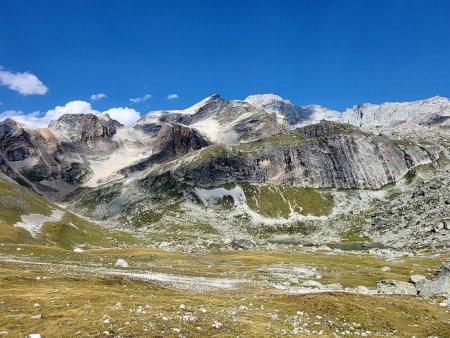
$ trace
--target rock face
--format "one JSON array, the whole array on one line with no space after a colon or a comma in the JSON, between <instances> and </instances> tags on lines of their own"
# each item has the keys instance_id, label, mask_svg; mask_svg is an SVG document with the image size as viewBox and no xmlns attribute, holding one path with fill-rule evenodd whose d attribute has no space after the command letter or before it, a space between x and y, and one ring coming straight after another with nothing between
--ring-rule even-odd
<instances>
[{"instance_id":1,"label":"rock face","mask_svg":"<svg viewBox=\"0 0 450 338\"><path fill-rule=\"evenodd\" d=\"M173 160L183 156L188 153L211 145L211 142L202 135L195 129L179 124L164 124L161 128L156 139L153 144L153 154L147 158L131 165L120 170L120 173L126 175L137 171L141 171L148 168L154 164Z\"/></svg>"},{"instance_id":2,"label":"rock face","mask_svg":"<svg viewBox=\"0 0 450 338\"><path fill-rule=\"evenodd\" d=\"M30 141L30 136L21 125L9 118L0 123L0 150L9 161L21 161L30 156L29 147L31 146Z\"/></svg>"},{"instance_id":3,"label":"rock face","mask_svg":"<svg viewBox=\"0 0 450 338\"><path fill-rule=\"evenodd\" d=\"M162 153L164 158L168 160L178 158L188 153L188 152L200 149L210 145L211 143L207 140L196 130L179 124L170 125L166 123L160 130L157 138L153 146L153 153Z\"/></svg>"},{"instance_id":4,"label":"rock face","mask_svg":"<svg viewBox=\"0 0 450 338\"><path fill-rule=\"evenodd\" d=\"M8 119L0 123L0 166L3 172L22 184L57 200L70 194L72 206L97 218L133 224L134 215L140 223L163 218L166 205L175 211L181 203L184 212L194 213L203 206L197 205L198 196L194 196L197 188L211 194L235 184L248 188L241 196L245 203L227 195L217 208L218 213L209 214L209 221L228 207L235 211L213 221L243 229L251 222L275 221L284 226L284 221L301 222L304 233L314 232L318 223L338 237L350 222L335 227L336 209L347 210L363 209L368 214L357 214L365 223L362 229L369 238L388 247L444 246L450 238L450 218L448 190L450 180L446 166L433 181L418 184L407 182L416 170L436 168L448 153L448 99L438 98L409 103L387 103L379 106L363 105L347 111L344 124L320 119L339 120L341 114L321 106L296 106L281 97L269 94L248 96L245 100L226 100L215 94L185 110L151 112L142 118L130 129L106 116L75 114L65 115L50 124L49 128L31 129ZM381 191L336 191L345 188L375 190L405 177L389 203L380 200L391 191L392 185ZM266 211L278 197L289 206L280 219ZM311 204L310 209L327 209L327 213L307 213L300 199L304 196ZM237 232L228 238L254 239L251 234ZM338 200L349 194L350 209ZM263 210L257 205L264 198L269 199ZM352 126L385 126L369 130ZM238 241L232 247L247 246L246 242ZM408 128L390 128L400 123ZM323 191L314 188L338 188Z\"/></svg>"},{"instance_id":5,"label":"rock face","mask_svg":"<svg viewBox=\"0 0 450 338\"><path fill-rule=\"evenodd\" d=\"M252 95L247 97L244 101L256 106L276 113L281 120L285 120L290 128L294 128L300 126L319 122L320 120L340 121L341 117L341 113L319 105L295 106L288 100L283 99L279 96L271 94L265 94L261 95Z\"/></svg>"},{"instance_id":6,"label":"rock face","mask_svg":"<svg viewBox=\"0 0 450 338\"><path fill-rule=\"evenodd\" d=\"M431 162L439 158L439 148L431 147L427 149L416 146L398 146L386 138L361 132L355 128L331 122L322 123L305 127L291 133L271 137L250 143L228 147L222 146L212 146L192 155L195 159L186 161L177 166L177 170L172 172L174 176L187 177L200 186L212 186L232 182L242 182L290 184L301 186L319 188L364 188L375 189L400 178L409 170L418 165Z\"/></svg>"},{"instance_id":7,"label":"rock face","mask_svg":"<svg viewBox=\"0 0 450 338\"><path fill-rule=\"evenodd\" d=\"M71 191L71 185L77 182L85 173L82 163L75 159L61 157L59 154L60 146L57 140L51 131L47 128L29 129L9 119L6 120L0 123L0 165L8 176L24 186L45 194L54 194L58 191L56 187L52 187L42 184L42 182L58 181L65 191Z\"/></svg>"},{"instance_id":8,"label":"rock face","mask_svg":"<svg viewBox=\"0 0 450 338\"><path fill-rule=\"evenodd\" d=\"M433 97L433 98L411 102L388 102L380 105L368 104L355 105L353 108L345 110L342 119L344 123L348 123L360 127L392 126L404 123L414 123L430 125L444 122L450 119L450 99L443 97Z\"/></svg>"},{"instance_id":9,"label":"rock face","mask_svg":"<svg viewBox=\"0 0 450 338\"><path fill-rule=\"evenodd\" d=\"M277 121L276 114L254 106L246 102L242 101L227 100L221 99L219 95L212 95L193 106L184 110L150 112L136 123L134 128L142 131L154 138L165 123L176 124L182 124L190 126L198 130L208 137L212 142L229 144L256 139L266 135L270 135L282 131L282 125Z\"/></svg>"},{"instance_id":10,"label":"rock face","mask_svg":"<svg viewBox=\"0 0 450 338\"><path fill-rule=\"evenodd\" d=\"M212 95L199 103L185 110L151 112L139 120L133 128L143 131L152 137L156 137L158 131L164 123L181 123L197 129L207 136L215 143L231 144L246 141L254 140L276 134L299 125L317 122L323 119L338 120L341 114L321 106L316 105L297 107L277 95L270 94L252 95L242 101L236 100L224 100L218 95Z\"/></svg>"},{"instance_id":11,"label":"rock face","mask_svg":"<svg viewBox=\"0 0 450 338\"><path fill-rule=\"evenodd\" d=\"M110 153L117 148L117 144L111 140L116 133L118 128L123 126L118 122L109 118L109 116L99 117L92 114L65 114L57 120L49 122L49 128L61 142L69 146L66 151L70 151L71 148L76 151L86 154L95 150L96 154L106 154Z\"/></svg>"}]
</instances>

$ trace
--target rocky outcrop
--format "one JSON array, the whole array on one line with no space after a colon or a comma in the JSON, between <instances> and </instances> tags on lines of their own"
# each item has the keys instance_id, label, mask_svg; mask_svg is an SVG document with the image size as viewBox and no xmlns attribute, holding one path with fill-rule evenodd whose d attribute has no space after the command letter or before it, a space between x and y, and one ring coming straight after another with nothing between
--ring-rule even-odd
<instances>
[{"instance_id":1,"label":"rocky outcrop","mask_svg":"<svg viewBox=\"0 0 450 338\"><path fill-rule=\"evenodd\" d=\"M392 294L413 295L417 295L417 291L415 287L412 283L394 280L383 280L377 282L377 292L380 294Z\"/></svg>"},{"instance_id":2,"label":"rocky outcrop","mask_svg":"<svg viewBox=\"0 0 450 338\"><path fill-rule=\"evenodd\" d=\"M377 189L404 176L411 169L418 165L435 161L439 156L439 148L431 146L427 148L414 145L400 146L383 137L361 132L356 128L331 122L322 123L305 127L289 134L284 134L263 139L255 142L227 147L223 146L214 146L204 149L178 164L172 172L175 176L185 177L201 186L213 186L231 182L277 183L319 188L362 188Z\"/></svg>"},{"instance_id":3,"label":"rocky outcrop","mask_svg":"<svg viewBox=\"0 0 450 338\"><path fill-rule=\"evenodd\" d=\"M376 242L395 248L428 247L444 247L450 244L450 214L448 190L450 180L447 169L442 162L447 161L444 154L438 162L423 168L424 171L429 171L432 178L423 179L420 174L420 169L411 171L405 179L406 183L403 191L399 191L396 196L387 203L374 208L366 215L367 223L364 227L366 234Z\"/></svg>"},{"instance_id":4,"label":"rocky outcrop","mask_svg":"<svg viewBox=\"0 0 450 338\"><path fill-rule=\"evenodd\" d=\"M163 160L171 160L183 156L189 152L203 148L212 144L200 134L197 130L178 124L171 125L167 124L160 129L157 138L153 145L153 152L161 154Z\"/></svg>"},{"instance_id":5,"label":"rocky outcrop","mask_svg":"<svg viewBox=\"0 0 450 338\"><path fill-rule=\"evenodd\" d=\"M431 278L427 278L421 275L414 275L410 277L410 281L406 282L394 280L382 280L377 282L377 292L383 294L393 294L416 295L425 297L442 296L450 297L450 266L444 266L437 271Z\"/></svg>"},{"instance_id":6,"label":"rocky outcrop","mask_svg":"<svg viewBox=\"0 0 450 338\"><path fill-rule=\"evenodd\" d=\"M153 148L152 155L145 159L124 168L119 171L121 174L126 175L133 172L145 170L154 164L170 161L182 157L188 153L211 145L211 142L196 130L187 126L179 124L164 124L161 128L156 139L153 144Z\"/></svg>"},{"instance_id":7,"label":"rocky outcrop","mask_svg":"<svg viewBox=\"0 0 450 338\"><path fill-rule=\"evenodd\" d=\"M21 161L30 156L30 152L29 149L31 145L30 136L25 130L23 126L13 120L8 118L0 123L0 153L4 154L4 157L9 161L15 162L16 161Z\"/></svg>"},{"instance_id":8,"label":"rocky outcrop","mask_svg":"<svg viewBox=\"0 0 450 338\"><path fill-rule=\"evenodd\" d=\"M190 126L197 129L207 136L215 143L231 144L250 141L276 134L302 124L308 124L325 119L340 119L340 113L328 109L324 107L315 105L301 107L297 107L277 95L269 94L264 95L252 95L242 101L221 99L219 95L213 95L193 106L184 110L150 112L136 123L134 128L145 132L151 137L156 137L159 130L164 123L178 123Z\"/></svg>"},{"instance_id":9,"label":"rocky outcrop","mask_svg":"<svg viewBox=\"0 0 450 338\"><path fill-rule=\"evenodd\" d=\"M405 123L413 123L429 125L443 123L450 118L450 99L443 97L433 97L433 98L411 102L388 102L380 105L372 104L366 104L356 105L350 109L346 109L342 119L344 123L348 123L360 127L392 126Z\"/></svg>"},{"instance_id":10,"label":"rocky outcrop","mask_svg":"<svg viewBox=\"0 0 450 338\"><path fill-rule=\"evenodd\" d=\"M295 106L288 100L286 100L277 95L269 94L264 94L260 95L252 95L247 97L244 101L253 105L259 107L268 111L276 113L280 120L285 120L289 127L293 128L305 125L316 123L322 120L329 120L338 122L341 118L341 113L323 106L318 105Z\"/></svg>"},{"instance_id":11,"label":"rocky outcrop","mask_svg":"<svg viewBox=\"0 0 450 338\"><path fill-rule=\"evenodd\" d=\"M417 291L418 295L426 297L435 296L450 296L450 267L442 267L430 280L424 276L418 275L411 276L410 282L414 285Z\"/></svg>"},{"instance_id":12,"label":"rocky outcrop","mask_svg":"<svg viewBox=\"0 0 450 338\"><path fill-rule=\"evenodd\" d=\"M109 118L109 116L98 116L91 114L65 114L58 119L50 122L49 128L58 139L65 147L64 152L78 152L88 156L93 152L96 156L109 154L117 148L117 144L112 139L116 133L118 128L123 127L120 123Z\"/></svg>"},{"instance_id":13,"label":"rocky outcrop","mask_svg":"<svg viewBox=\"0 0 450 338\"><path fill-rule=\"evenodd\" d=\"M0 156L2 156L2 166L7 174L21 184L43 193L56 190L39 184L40 182L50 180L61 180L62 182L73 183L77 182L85 172L80 162L62 158L58 153L60 149L58 141L50 130L46 128L39 128L35 129L27 128L7 118L6 120L0 123Z\"/></svg>"}]
</instances>

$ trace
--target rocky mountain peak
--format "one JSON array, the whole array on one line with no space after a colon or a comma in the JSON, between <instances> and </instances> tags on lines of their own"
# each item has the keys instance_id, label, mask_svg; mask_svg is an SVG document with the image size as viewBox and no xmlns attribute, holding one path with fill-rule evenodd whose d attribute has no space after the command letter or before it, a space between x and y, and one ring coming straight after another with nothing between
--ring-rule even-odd
<instances>
[{"instance_id":1,"label":"rocky mountain peak","mask_svg":"<svg viewBox=\"0 0 450 338\"><path fill-rule=\"evenodd\" d=\"M444 97L436 96L431 98L409 102L387 102L380 104L374 104L366 103L352 106L352 108L346 109L343 115L343 122L349 123L361 127L369 127L392 126L402 124L424 124L426 125L444 122L450 117L450 100Z\"/></svg>"},{"instance_id":2,"label":"rocky mountain peak","mask_svg":"<svg viewBox=\"0 0 450 338\"><path fill-rule=\"evenodd\" d=\"M283 105L292 106L293 106L291 102L275 94L258 94L254 95L251 95L245 98L244 101L256 106L264 108L271 109L273 108L274 110Z\"/></svg>"},{"instance_id":3,"label":"rocky mountain peak","mask_svg":"<svg viewBox=\"0 0 450 338\"><path fill-rule=\"evenodd\" d=\"M116 132L118 128L123 127L118 121L104 118L91 114L65 114L58 119L50 122L49 129L53 131L55 135L70 141L85 141L97 138L111 138Z\"/></svg>"},{"instance_id":4,"label":"rocky mountain peak","mask_svg":"<svg viewBox=\"0 0 450 338\"><path fill-rule=\"evenodd\" d=\"M164 124L160 130L157 138L153 146L153 153L164 153L166 158L177 158L183 156L189 152L203 148L211 144L209 141L196 130L180 124Z\"/></svg>"},{"instance_id":5,"label":"rocky mountain peak","mask_svg":"<svg viewBox=\"0 0 450 338\"><path fill-rule=\"evenodd\" d=\"M273 112L277 113L281 118L287 118L289 121L289 117L296 114L296 107L288 100L284 99L278 95L272 94L259 94L255 95L251 95L244 99L244 101L256 107L264 109Z\"/></svg>"},{"instance_id":6,"label":"rocky mountain peak","mask_svg":"<svg viewBox=\"0 0 450 338\"><path fill-rule=\"evenodd\" d=\"M9 118L6 119L0 122L0 139L3 139L9 136L12 136L12 133L23 130L22 126L17 122Z\"/></svg>"}]
</instances>

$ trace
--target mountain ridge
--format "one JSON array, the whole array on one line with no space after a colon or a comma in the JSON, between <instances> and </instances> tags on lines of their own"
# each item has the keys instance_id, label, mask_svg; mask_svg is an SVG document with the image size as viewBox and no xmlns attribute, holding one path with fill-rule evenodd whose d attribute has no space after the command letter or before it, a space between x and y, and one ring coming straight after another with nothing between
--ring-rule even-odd
<instances>
[{"instance_id":1,"label":"mountain ridge","mask_svg":"<svg viewBox=\"0 0 450 338\"><path fill-rule=\"evenodd\" d=\"M129 128L105 115L83 114L66 114L51 122L48 128L30 128L10 120L0 122L0 167L3 172L21 184L55 201L63 202L68 208L112 225L143 226L148 230L170 223L177 224L186 217L193 224L214 223L216 219L222 219L220 232L232 232L255 239L251 232L253 226L299 227L315 241L323 230L339 237L351 225L340 223L340 215L347 212L343 200L358 208L366 208L365 197L359 201L352 198L354 189L363 196L383 196L387 186L401 184L422 167L439 168L438 162L449 155L450 136L446 120L448 98L435 98L399 105L406 113L382 126L372 123L382 116L395 114L398 104L360 105L343 115L318 105L296 106L277 95L252 95L243 100L226 100L215 94L184 110L150 112ZM430 242L441 243L445 238L426 232L421 243ZM380 241L388 242L394 228L389 228L386 233L376 234ZM338 224L338 228L327 228L332 224ZM370 197L371 204L378 197Z\"/></svg>"}]
</instances>

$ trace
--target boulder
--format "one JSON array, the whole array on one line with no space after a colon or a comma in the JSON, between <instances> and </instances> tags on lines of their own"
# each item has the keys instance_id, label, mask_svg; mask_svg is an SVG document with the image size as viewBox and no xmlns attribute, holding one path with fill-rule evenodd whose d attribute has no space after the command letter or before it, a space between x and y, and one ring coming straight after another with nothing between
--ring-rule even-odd
<instances>
[{"instance_id":1,"label":"boulder","mask_svg":"<svg viewBox=\"0 0 450 338\"><path fill-rule=\"evenodd\" d=\"M302 285L303 286L308 287L321 288L324 286L321 283L313 280L307 280L303 282Z\"/></svg>"},{"instance_id":2,"label":"boulder","mask_svg":"<svg viewBox=\"0 0 450 338\"><path fill-rule=\"evenodd\" d=\"M126 268L129 266L127 262L126 261L122 259L118 259L115 265L115 266L119 267Z\"/></svg>"},{"instance_id":3,"label":"boulder","mask_svg":"<svg viewBox=\"0 0 450 338\"><path fill-rule=\"evenodd\" d=\"M428 297L431 296L450 296L450 266L442 267L430 280L425 280L424 282L417 286L418 292L419 295Z\"/></svg>"},{"instance_id":4,"label":"boulder","mask_svg":"<svg viewBox=\"0 0 450 338\"><path fill-rule=\"evenodd\" d=\"M254 248L255 247L255 243L253 241L246 239L234 239L231 243L232 248L236 250L242 249L243 250L250 250Z\"/></svg>"},{"instance_id":5,"label":"boulder","mask_svg":"<svg viewBox=\"0 0 450 338\"><path fill-rule=\"evenodd\" d=\"M415 287L412 283L394 280L380 280L382 281L377 281L377 292L380 294L392 294L413 295L417 295L417 291Z\"/></svg>"},{"instance_id":6,"label":"boulder","mask_svg":"<svg viewBox=\"0 0 450 338\"><path fill-rule=\"evenodd\" d=\"M417 288L422 285L427 281L427 278L425 276L419 275L412 275L410 278L410 282L413 283L416 288Z\"/></svg>"}]
</instances>

